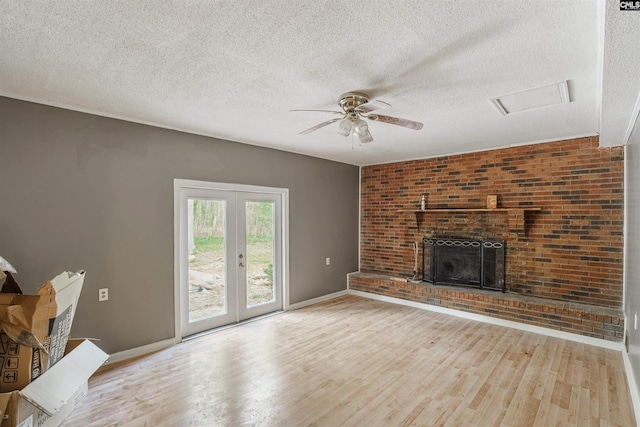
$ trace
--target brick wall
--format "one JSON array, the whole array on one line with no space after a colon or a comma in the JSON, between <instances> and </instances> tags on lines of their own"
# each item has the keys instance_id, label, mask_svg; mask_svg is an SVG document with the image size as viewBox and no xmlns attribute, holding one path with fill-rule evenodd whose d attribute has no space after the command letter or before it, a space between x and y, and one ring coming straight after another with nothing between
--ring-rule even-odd
<instances>
[{"instance_id":1,"label":"brick wall","mask_svg":"<svg viewBox=\"0 0 640 427\"><path fill-rule=\"evenodd\" d=\"M533 296L617 308L622 306L623 247L623 147L600 148L597 137L584 138L467 154L363 167L361 181L361 272L398 276L410 276L413 269L413 243L432 236L487 238L498 238L506 241L506 279L508 291ZM420 214L420 223L411 211L419 209L421 194L427 194L427 208L484 208L487 194L498 194L499 208L536 207L541 211L526 213L524 231L516 226L518 219L505 212L465 212Z\"/></svg>"}]
</instances>

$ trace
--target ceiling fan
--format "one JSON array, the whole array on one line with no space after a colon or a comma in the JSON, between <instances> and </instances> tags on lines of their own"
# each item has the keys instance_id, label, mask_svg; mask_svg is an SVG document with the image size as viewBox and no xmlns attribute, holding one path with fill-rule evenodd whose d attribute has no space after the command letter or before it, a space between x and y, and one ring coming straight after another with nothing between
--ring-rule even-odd
<instances>
[{"instance_id":1,"label":"ceiling fan","mask_svg":"<svg viewBox=\"0 0 640 427\"><path fill-rule=\"evenodd\" d=\"M397 125L411 129L419 130L423 127L423 123L400 118L377 114L371 114L371 112L381 108L390 107L390 104L383 101L377 100L370 101L369 95L359 92L348 92L339 96L338 103L343 111L325 110L289 110L292 111L316 111L337 114L341 116L321 123L303 131L299 134L307 134L335 122L340 122L338 126L338 133L346 137L353 134L357 135L362 143L368 143L374 140L364 119Z\"/></svg>"}]
</instances>

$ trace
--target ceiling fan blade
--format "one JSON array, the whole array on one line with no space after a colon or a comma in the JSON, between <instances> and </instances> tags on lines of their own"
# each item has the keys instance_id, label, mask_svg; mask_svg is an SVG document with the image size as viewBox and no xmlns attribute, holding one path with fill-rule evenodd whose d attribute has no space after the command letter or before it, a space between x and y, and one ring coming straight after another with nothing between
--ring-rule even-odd
<instances>
[{"instance_id":1,"label":"ceiling fan blade","mask_svg":"<svg viewBox=\"0 0 640 427\"><path fill-rule=\"evenodd\" d=\"M291 110L288 111L292 112L325 112L337 114L344 114L344 112L332 110L318 110L308 109L310 110L304 109L295 109Z\"/></svg>"},{"instance_id":2,"label":"ceiling fan blade","mask_svg":"<svg viewBox=\"0 0 640 427\"><path fill-rule=\"evenodd\" d=\"M312 132L323 127L335 122L342 120L342 117L338 117L340 118L335 118L321 123L303 131L298 134L307 134Z\"/></svg>"},{"instance_id":3,"label":"ceiling fan blade","mask_svg":"<svg viewBox=\"0 0 640 427\"><path fill-rule=\"evenodd\" d=\"M368 115L367 118L374 121L378 121L382 122L396 125L404 127L411 129L418 130L422 129L423 125L422 123L405 119L382 115Z\"/></svg>"},{"instance_id":4,"label":"ceiling fan blade","mask_svg":"<svg viewBox=\"0 0 640 427\"><path fill-rule=\"evenodd\" d=\"M357 107L357 110L366 113L383 108L391 107L391 105L383 101L379 100L375 100L368 102Z\"/></svg>"},{"instance_id":5,"label":"ceiling fan blade","mask_svg":"<svg viewBox=\"0 0 640 427\"><path fill-rule=\"evenodd\" d=\"M373 141L373 139L371 134L368 130L364 133L360 134L358 134L361 143L368 143Z\"/></svg>"}]
</instances>

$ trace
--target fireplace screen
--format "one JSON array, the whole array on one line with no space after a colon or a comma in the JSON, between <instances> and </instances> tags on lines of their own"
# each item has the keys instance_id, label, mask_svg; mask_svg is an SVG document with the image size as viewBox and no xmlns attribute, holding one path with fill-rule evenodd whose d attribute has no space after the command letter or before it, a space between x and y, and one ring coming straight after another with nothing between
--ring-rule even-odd
<instances>
[{"instance_id":1,"label":"fireplace screen","mask_svg":"<svg viewBox=\"0 0 640 427\"><path fill-rule=\"evenodd\" d=\"M440 284L498 290L504 291L504 277L505 245L503 241L462 239L456 238L424 238L423 243L423 280L436 284Z\"/></svg>"}]
</instances>

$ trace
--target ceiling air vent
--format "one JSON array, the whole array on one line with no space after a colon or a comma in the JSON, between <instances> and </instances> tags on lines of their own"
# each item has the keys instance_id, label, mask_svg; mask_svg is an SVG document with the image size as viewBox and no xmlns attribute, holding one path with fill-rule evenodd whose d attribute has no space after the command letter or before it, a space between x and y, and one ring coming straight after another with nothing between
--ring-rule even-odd
<instances>
[{"instance_id":1,"label":"ceiling air vent","mask_svg":"<svg viewBox=\"0 0 640 427\"><path fill-rule=\"evenodd\" d=\"M563 81L554 84L522 91L497 97L490 98L491 103L495 106L500 113L505 116L510 114L549 106L559 104L570 103L567 81Z\"/></svg>"}]
</instances>

